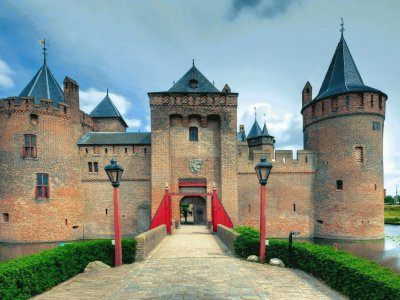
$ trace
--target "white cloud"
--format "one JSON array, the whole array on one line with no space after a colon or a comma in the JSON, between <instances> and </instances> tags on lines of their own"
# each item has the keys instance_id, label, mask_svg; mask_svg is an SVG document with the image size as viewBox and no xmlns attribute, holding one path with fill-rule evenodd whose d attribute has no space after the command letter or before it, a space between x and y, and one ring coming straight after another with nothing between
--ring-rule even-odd
<instances>
[{"instance_id":1,"label":"white cloud","mask_svg":"<svg viewBox=\"0 0 400 300\"><path fill-rule=\"evenodd\" d=\"M11 88L14 86L14 83L11 77L10 76L12 72L10 68L7 63L0 59L0 90L3 90Z\"/></svg>"},{"instance_id":2,"label":"white cloud","mask_svg":"<svg viewBox=\"0 0 400 300\"><path fill-rule=\"evenodd\" d=\"M135 127L140 127L141 125L141 120L133 118L124 118L125 121L130 128Z\"/></svg>"},{"instance_id":3,"label":"white cloud","mask_svg":"<svg viewBox=\"0 0 400 300\"><path fill-rule=\"evenodd\" d=\"M106 91L101 91L92 87L86 90L80 90L80 106L83 111L89 113L103 100L106 95ZM109 96L114 104L117 108L121 115L125 118L125 117L129 110L131 103L122 95L117 94L113 93L109 93Z\"/></svg>"}]
</instances>

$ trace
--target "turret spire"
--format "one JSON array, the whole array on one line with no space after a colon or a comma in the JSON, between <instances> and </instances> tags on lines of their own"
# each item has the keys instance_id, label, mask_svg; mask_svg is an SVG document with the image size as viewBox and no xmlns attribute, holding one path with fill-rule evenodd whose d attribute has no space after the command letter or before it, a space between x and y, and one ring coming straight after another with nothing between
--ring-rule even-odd
<instances>
[{"instance_id":1,"label":"turret spire","mask_svg":"<svg viewBox=\"0 0 400 300\"><path fill-rule=\"evenodd\" d=\"M47 53L46 42L45 37L43 40L39 40L39 44L44 46L43 47L42 49L44 51L42 52L44 59L44 64L46 64L46 59Z\"/></svg>"}]
</instances>

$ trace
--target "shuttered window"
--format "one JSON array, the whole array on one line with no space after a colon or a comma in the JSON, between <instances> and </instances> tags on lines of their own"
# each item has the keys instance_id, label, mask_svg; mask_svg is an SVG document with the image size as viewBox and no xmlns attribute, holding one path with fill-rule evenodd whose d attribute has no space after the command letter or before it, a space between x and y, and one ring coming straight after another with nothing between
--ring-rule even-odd
<instances>
[{"instance_id":1,"label":"shuttered window","mask_svg":"<svg viewBox=\"0 0 400 300\"><path fill-rule=\"evenodd\" d=\"M355 147L355 161L358 162L363 162L364 160L363 147Z\"/></svg>"}]
</instances>

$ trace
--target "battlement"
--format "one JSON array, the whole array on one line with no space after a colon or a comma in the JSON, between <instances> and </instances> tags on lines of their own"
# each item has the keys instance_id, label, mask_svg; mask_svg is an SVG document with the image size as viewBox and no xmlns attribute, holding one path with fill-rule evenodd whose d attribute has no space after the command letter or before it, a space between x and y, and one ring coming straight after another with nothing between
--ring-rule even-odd
<instances>
[{"instance_id":1,"label":"battlement","mask_svg":"<svg viewBox=\"0 0 400 300\"><path fill-rule=\"evenodd\" d=\"M21 113L26 112L33 112L39 114L43 114L57 116L65 118L70 118L70 106L62 102L58 102L58 107L54 105L54 101L51 99L46 99L44 98L40 99L40 104L35 103L34 97L21 97L20 99L17 97L9 97L0 99L0 113L4 113L11 114L15 112Z\"/></svg>"},{"instance_id":2,"label":"battlement","mask_svg":"<svg viewBox=\"0 0 400 300\"><path fill-rule=\"evenodd\" d=\"M316 168L317 156L317 152L309 150L297 150L297 157L298 158L294 159L292 150L277 150L273 153L268 151L258 150L253 150L253 159L248 159L249 156L241 154L239 157L239 173L254 172L254 166L259 162L261 157L266 157L268 161L272 163L273 167L273 172L301 172L310 173L315 172ZM274 158L272 157L274 154Z\"/></svg>"}]
</instances>

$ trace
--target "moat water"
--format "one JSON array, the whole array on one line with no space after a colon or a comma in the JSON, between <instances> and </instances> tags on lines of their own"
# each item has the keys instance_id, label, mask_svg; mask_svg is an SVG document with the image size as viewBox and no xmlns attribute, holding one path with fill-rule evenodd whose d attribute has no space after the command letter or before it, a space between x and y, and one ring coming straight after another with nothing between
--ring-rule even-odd
<instances>
[{"instance_id":1,"label":"moat water","mask_svg":"<svg viewBox=\"0 0 400 300\"><path fill-rule=\"evenodd\" d=\"M314 240L315 243L329 245L337 244L339 249L348 251L355 255L373 260L400 273L400 225L385 225L385 239L372 241L355 241L333 240L318 239ZM9 260L21 256L36 253L41 251L59 246L59 243L36 243L24 244L4 243L0 243L0 261Z\"/></svg>"}]
</instances>

